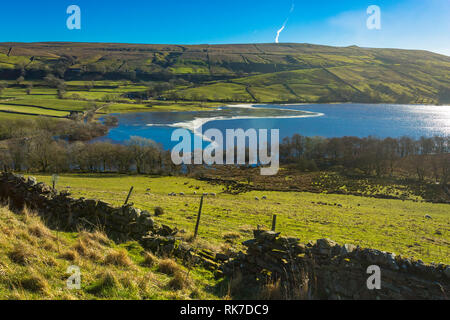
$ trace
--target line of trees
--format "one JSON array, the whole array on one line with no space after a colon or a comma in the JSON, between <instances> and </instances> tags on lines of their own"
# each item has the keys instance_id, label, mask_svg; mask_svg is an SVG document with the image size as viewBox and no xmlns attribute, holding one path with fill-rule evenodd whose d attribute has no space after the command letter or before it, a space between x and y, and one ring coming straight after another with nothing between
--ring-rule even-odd
<instances>
[{"instance_id":1,"label":"line of trees","mask_svg":"<svg viewBox=\"0 0 450 320\"><path fill-rule=\"evenodd\" d=\"M280 145L280 162L284 164L294 164L301 170L314 171L320 169L325 169L336 166L358 171L362 174L379 176L388 175L392 176L395 171L405 171L409 174L414 173L421 180L431 176L445 184L448 182L450 174L450 136L444 137L438 136L426 138L415 139L408 137L382 139L374 137L367 137L363 138L353 137L330 138L312 137L307 137L296 134L290 138L285 138Z\"/></svg>"},{"instance_id":2,"label":"line of trees","mask_svg":"<svg viewBox=\"0 0 450 320\"><path fill-rule=\"evenodd\" d=\"M43 134L47 134L54 137L72 142L75 141L88 141L100 136L106 135L108 131L108 126L100 123L80 120L76 121L67 119L54 119L46 117L38 117L34 120L22 119L7 121L0 121L0 143L2 140L17 139L15 140L28 139ZM114 124L115 122L114 118L108 116L108 123Z\"/></svg>"},{"instance_id":3,"label":"line of trees","mask_svg":"<svg viewBox=\"0 0 450 320\"><path fill-rule=\"evenodd\" d=\"M42 132L31 138L19 139L10 139L0 147L0 164L3 169L19 171L32 171L45 173L78 171L85 172L113 172L128 173L135 172L139 174L169 174L179 170L171 163L170 152L164 150L152 140L139 137L133 137L124 144L115 144L107 142L93 142L93 143L78 141L71 143L65 140L56 139L46 132Z\"/></svg>"}]
</instances>

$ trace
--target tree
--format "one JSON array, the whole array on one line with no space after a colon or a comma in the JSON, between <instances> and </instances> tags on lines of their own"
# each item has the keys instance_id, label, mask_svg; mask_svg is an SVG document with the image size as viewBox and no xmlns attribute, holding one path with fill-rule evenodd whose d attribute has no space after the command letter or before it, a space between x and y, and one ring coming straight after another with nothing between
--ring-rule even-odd
<instances>
[{"instance_id":1,"label":"tree","mask_svg":"<svg viewBox=\"0 0 450 320\"><path fill-rule=\"evenodd\" d=\"M444 186L447 184L450 176L450 154L437 154L432 156L431 157L431 166L436 183L437 182Z\"/></svg>"},{"instance_id":2,"label":"tree","mask_svg":"<svg viewBox=\"0 0 450 320\"><path fill-rule=\"evenodd\" d=\"M22 76L21 76L17 78L16 81L17 84L19 85L26 79Z\"/></svg>"},{"instance_id":3,"label":"tree","mask_svg":"<svg viewBox=\"0 0 450 320\"><path fill-rule=\"evenodd\" d=\"M23 143L22 139L13 139L8 141L8 147L11 163L12 165L14 170L16 170L21 171L24 166L25 166L26 162L26 157L27 151L26 144Z\"/></svg>"},{"instance_id":4,"label":"tree","mask_svg":"<svg viewBox=\"0 0 450 320\"><path fill-rule=\"evenodd\" d=\"M429 138L421 137L419 141L419 143L421 154L431 154L433 151L434 142L432 138Z\"/></svg>"},{"instance_id":5,"label":"tree","mask_svg":"<svg viewBox=\"0 0 450 320\"><path fill-rule=\"evenodd\" d=\"M64 99L64 98L66 91L63 89L59 88L58 87L57 92L58 99Z\"/></svg>"},{"instance_id":6,"label":"tree","mask_svg":"<svg viewBox=\"0 0 450 320\"><path fill-rule=\"evenodd\" d=\"M54 76L53 74L48 74L44 79L44 80L48 86L55 88L65 89L65 84L64 80L61 79Z\"/></svg>"},{"instance_id":7,"label":"tree","mask_svg":"<svg viewBox=\"0 0 450 320\"><path fill-rule=\"evenodd\" d=\"M400 155L401 158L411 155L415 154L415 145L413 139L412 139L408 137L401 137L399 141L399 145Z\"/></svg>"},{"instance_id":8,"label":"tree","mask_svg":"<svg viewBox=\"0 0 450 320\"><path fill-rule=\"evenodd\" d=\"M175 104L180 98L180 97L177 92L170 92L167 96L169 100L175 101Z\"/></svg>"},{"instance_id":9,"label":"tree","mask_svg":"<svg viewBox=\"0 0 450 320\"><path fill-rule=\"evenodd\" d=\"M411 167L411 171L415 172L417 175L419 181L424 181L426 176L427 169L426 164L427 160L429 160L429 156L425 156L415 155L409 157L408 162L409 162Z\"/></svg>"},{"instance_id":10,"label":"tree","mask_svg":"<svg viewBox=\"0 0 450 320\"><path fill-rule=\"evenodd\" d=\"M22 61L20 62L15 65L15 69L20 70L20 76L24 77L26 73L25 69L26 63Z\"/></svg>"},{"instance_id":11,"label":"tree","mask_svg":"<svg viewBox=\"0 0 450 320\"><path fill-rule=\"evenodd\" d=\"M133 136L127 143L128 148L136 166L136 170L138 174L140 174L148 171L149 168L147 159L153 158L154 154L157 149L157 145L153 140L147 139L140 137Z\"/></svg>"},{"instance_id":12,"label":"tree","mask_svg":"<svg viewBox=\"0 0 450 320\"><path fill-rule=\"evenodd\" d=\"M79 169L83 171L87 170L87 163L86 159L85 144L82 142L78 141L69 145L68 150L68 157L70 160L70 166L74 169Z\"/></svg>"},{"instance_id":13,"label":"tree","mask_svg":"<svg viewBox=\"0 0 450 320\"><path fill-rule=\"evenodd\" d=\"M122 145L115 145L115 149L114 152L118 171L122 173L128 173L133 163L133 155L126 146Z\"/></svg>"},{"instance_id":14,"label":"tree","mask_svg":"<svg viewBox=\"0 0 450 320\"><path fill-rule=\"evenodd\" d=\"M108 127L116 127L118 125L119 121L117 117L116 116L108 115L104 117L103 124Z\"/></svg>"},{"instance_id":15,"label":"tree","mask_svg":"<svg viewBox=\"0 0 450 320\"><path fill-rule=\"evenodd\" d=\"M2 169L10 168L11 162L12 162L8 148L7 148L0 146L0 169L4 170Z\"/></svg>"},{"instance_id":16,"label":"tree","mask_svg":"<svg viewBox=\"0 0 450 320\"><path fill-rule=\"evenodd\" d=\"M66 92L66 85L64 81L64 80L61 79L56 77L52 74L48 74L44 79L44 80L47 84L49 86L57 89L57 95L59 99L63 99Z\"/></svg>"},{"instance_id":17,"label":"tree","mask_svg":"<svg viewBox=\"0 0 450 320\"><path fill-rule=\"evenodd\" d=\"M27 86L26 91L27 95L31 95L33 87L33 85L34 84L31 83L27 84Z\"/></svg>"},{"instance_id":18,"label":"tree","mask_svg":"<svg viewBox=\"0 0 450 320\"><path fill-rule=\"evenodd\" d=\"M58 168L65 157L65 148L58 144L52 137L48 132L39 132L36 136L29 140L28 145L28 160L30 167L36 169L41 172L49 172L52 167L54 169Z\"/></svg>"},{"instance_id":19,"label":"tree","mask_svg":"<svg viewBox=\"0 0 450 320\"><path fill-rule=\"evenodd\" d=\"M114 151L115 149L113 144L106 142L97 142L96 141L95 146L96 153L101 164L101 170L106 171L110 171L114 170L117 165L115 162L115 155Z\"/></svg>"},{"instance_id":20,"label":"tree","mask_svg":"<svg viewBox=\"0 0 450 320\"><path fill-rule=\"evenodd\" d=\"M391 138L387 138L382 142L386 159L390 172L390 176L393 176L394 170L394 165L399 156L399 147L398 140L396 139Z\"/></svg>"}]
</instances>

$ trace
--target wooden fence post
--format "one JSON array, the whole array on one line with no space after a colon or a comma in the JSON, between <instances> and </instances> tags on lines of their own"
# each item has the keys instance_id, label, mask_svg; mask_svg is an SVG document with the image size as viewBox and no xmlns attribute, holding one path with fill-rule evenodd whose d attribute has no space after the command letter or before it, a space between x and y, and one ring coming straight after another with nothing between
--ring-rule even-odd
<instances>
[{"instance_id":1,"label":"wooden fence post","mask_svg":"<svg viewBox=\"0 0 450 320\"><path fill-rule=\"evenodd\" d=\"M197 218L196 226L195 227L194 238L195 240L198 234L198 230L200 222L202 208L204 196L202 195L201 199L200 204L199 210Z\"/></svg>"},{"instance_id":2,"label":"wooden fence post","mask_svg":"<svg viewBox=\"0 0 450 320\"><path fill-rule=\"evenodd\" d=\"M276 224L277 216L275 213L273 216L272 225L272 229L270 230L275 231L276 229Z\"/></svg>"},{"instance_id":3,"label":"wooden fence post","mask_svg":"<svg viewBox=\"0 0 450 320\"><path fill-rule=\"evenodd\" d=\"M125 205L128 203L129 199L134 188L133 185L130 189L130 190L124 204Z\"/></svg>"},{"instance_id":4,"label":"wooden fence post","mask_svg":"<svg viewBox=\"0 0 450 320\"><path fill-rule=\"evenodd\" d=\"M53 174L52 177L52 184L53 190L55 190L56 184L58 180L58 176L57 174Z\"/></svg>"}]
</instances>

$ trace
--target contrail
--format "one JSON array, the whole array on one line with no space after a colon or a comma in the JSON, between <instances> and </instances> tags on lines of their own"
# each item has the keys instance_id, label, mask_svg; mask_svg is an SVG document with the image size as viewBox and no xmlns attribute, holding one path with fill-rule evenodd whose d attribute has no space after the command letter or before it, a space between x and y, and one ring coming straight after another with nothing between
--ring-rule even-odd
<instances>
[{"instance_id":1,"label":"contrail","mask_svg":"<svg viewBox=\"0 0 450 320\"><path fill-rule=\"evenodd\" d=\"M277 31L277 35L275 41L277 43L279 43L279 38L280 34L285 28L286 24L288 20L286 20L282 27L282 28Z\"/></svg>"},{"instance_id":2,"label":"contrail","mask_svg":"<svg viewBox=\"0 0 450 320\"><path fill-rule=\"evenodd\" d=\"M289 20L290 15L291 15L295 8L295 3L293 0L292 5L289 14L287 18L283 24L283 26L277 31L276 40L275 38L275 43L279 43L279 37L281 33L285 28L287 23Z\"/></svg>"}]
</instances>

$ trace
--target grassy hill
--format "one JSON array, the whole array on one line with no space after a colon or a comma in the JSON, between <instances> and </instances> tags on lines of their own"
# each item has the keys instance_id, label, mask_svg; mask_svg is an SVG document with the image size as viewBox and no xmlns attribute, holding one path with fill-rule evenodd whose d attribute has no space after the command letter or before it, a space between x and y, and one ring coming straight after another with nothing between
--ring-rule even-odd
<instances>
[{"instance_id":1,"label":"grassy hill","mask_svg":"<svg viewBox=\"0 0 450 320\"><path fill-rule=\"evenodd\" d=\"M188 270L173 260L158 258L147 252L135 241L117 245L100 232L89 233L84 231L74 233L58 232L48 229L40 218L27 211L17 214L0 206L0 300L9 299L61 299L66 300L81 299L219 299L211 290L211 286L216 283L211 272L200 269ZM71 274L67 272L69 266L78 266L81 274L81 287L78 291L68 289L66 283Z\"/></svg>"},{"instance_id":2,"label":"grassy hill","mask_svg":"<svg viewBox=\"0 0 450 320\"><path fill-rule=\"evenodd\" d=\"M355 47L334 47L304 44L291 44L194 45L190 46L172 45L159 45L72 43L0 43L0 80L14 80L24 74L26 80L39 80L51 73L67 80L73 80L71 92L93 99L100 98L109 93L122 94L145 91L148 81L164 82L176 79L184 79L163 91L160 96L174 100L228 102L256 102L260 103L281 102L375 102L441 104L450 103L450 57L425 51L390 49L375 49ZM125 80L133 81L133 87L123 87L120 83L99 85L97 92L87 93L82 88L83 81Z\"/></svg>"}]
</instances>

